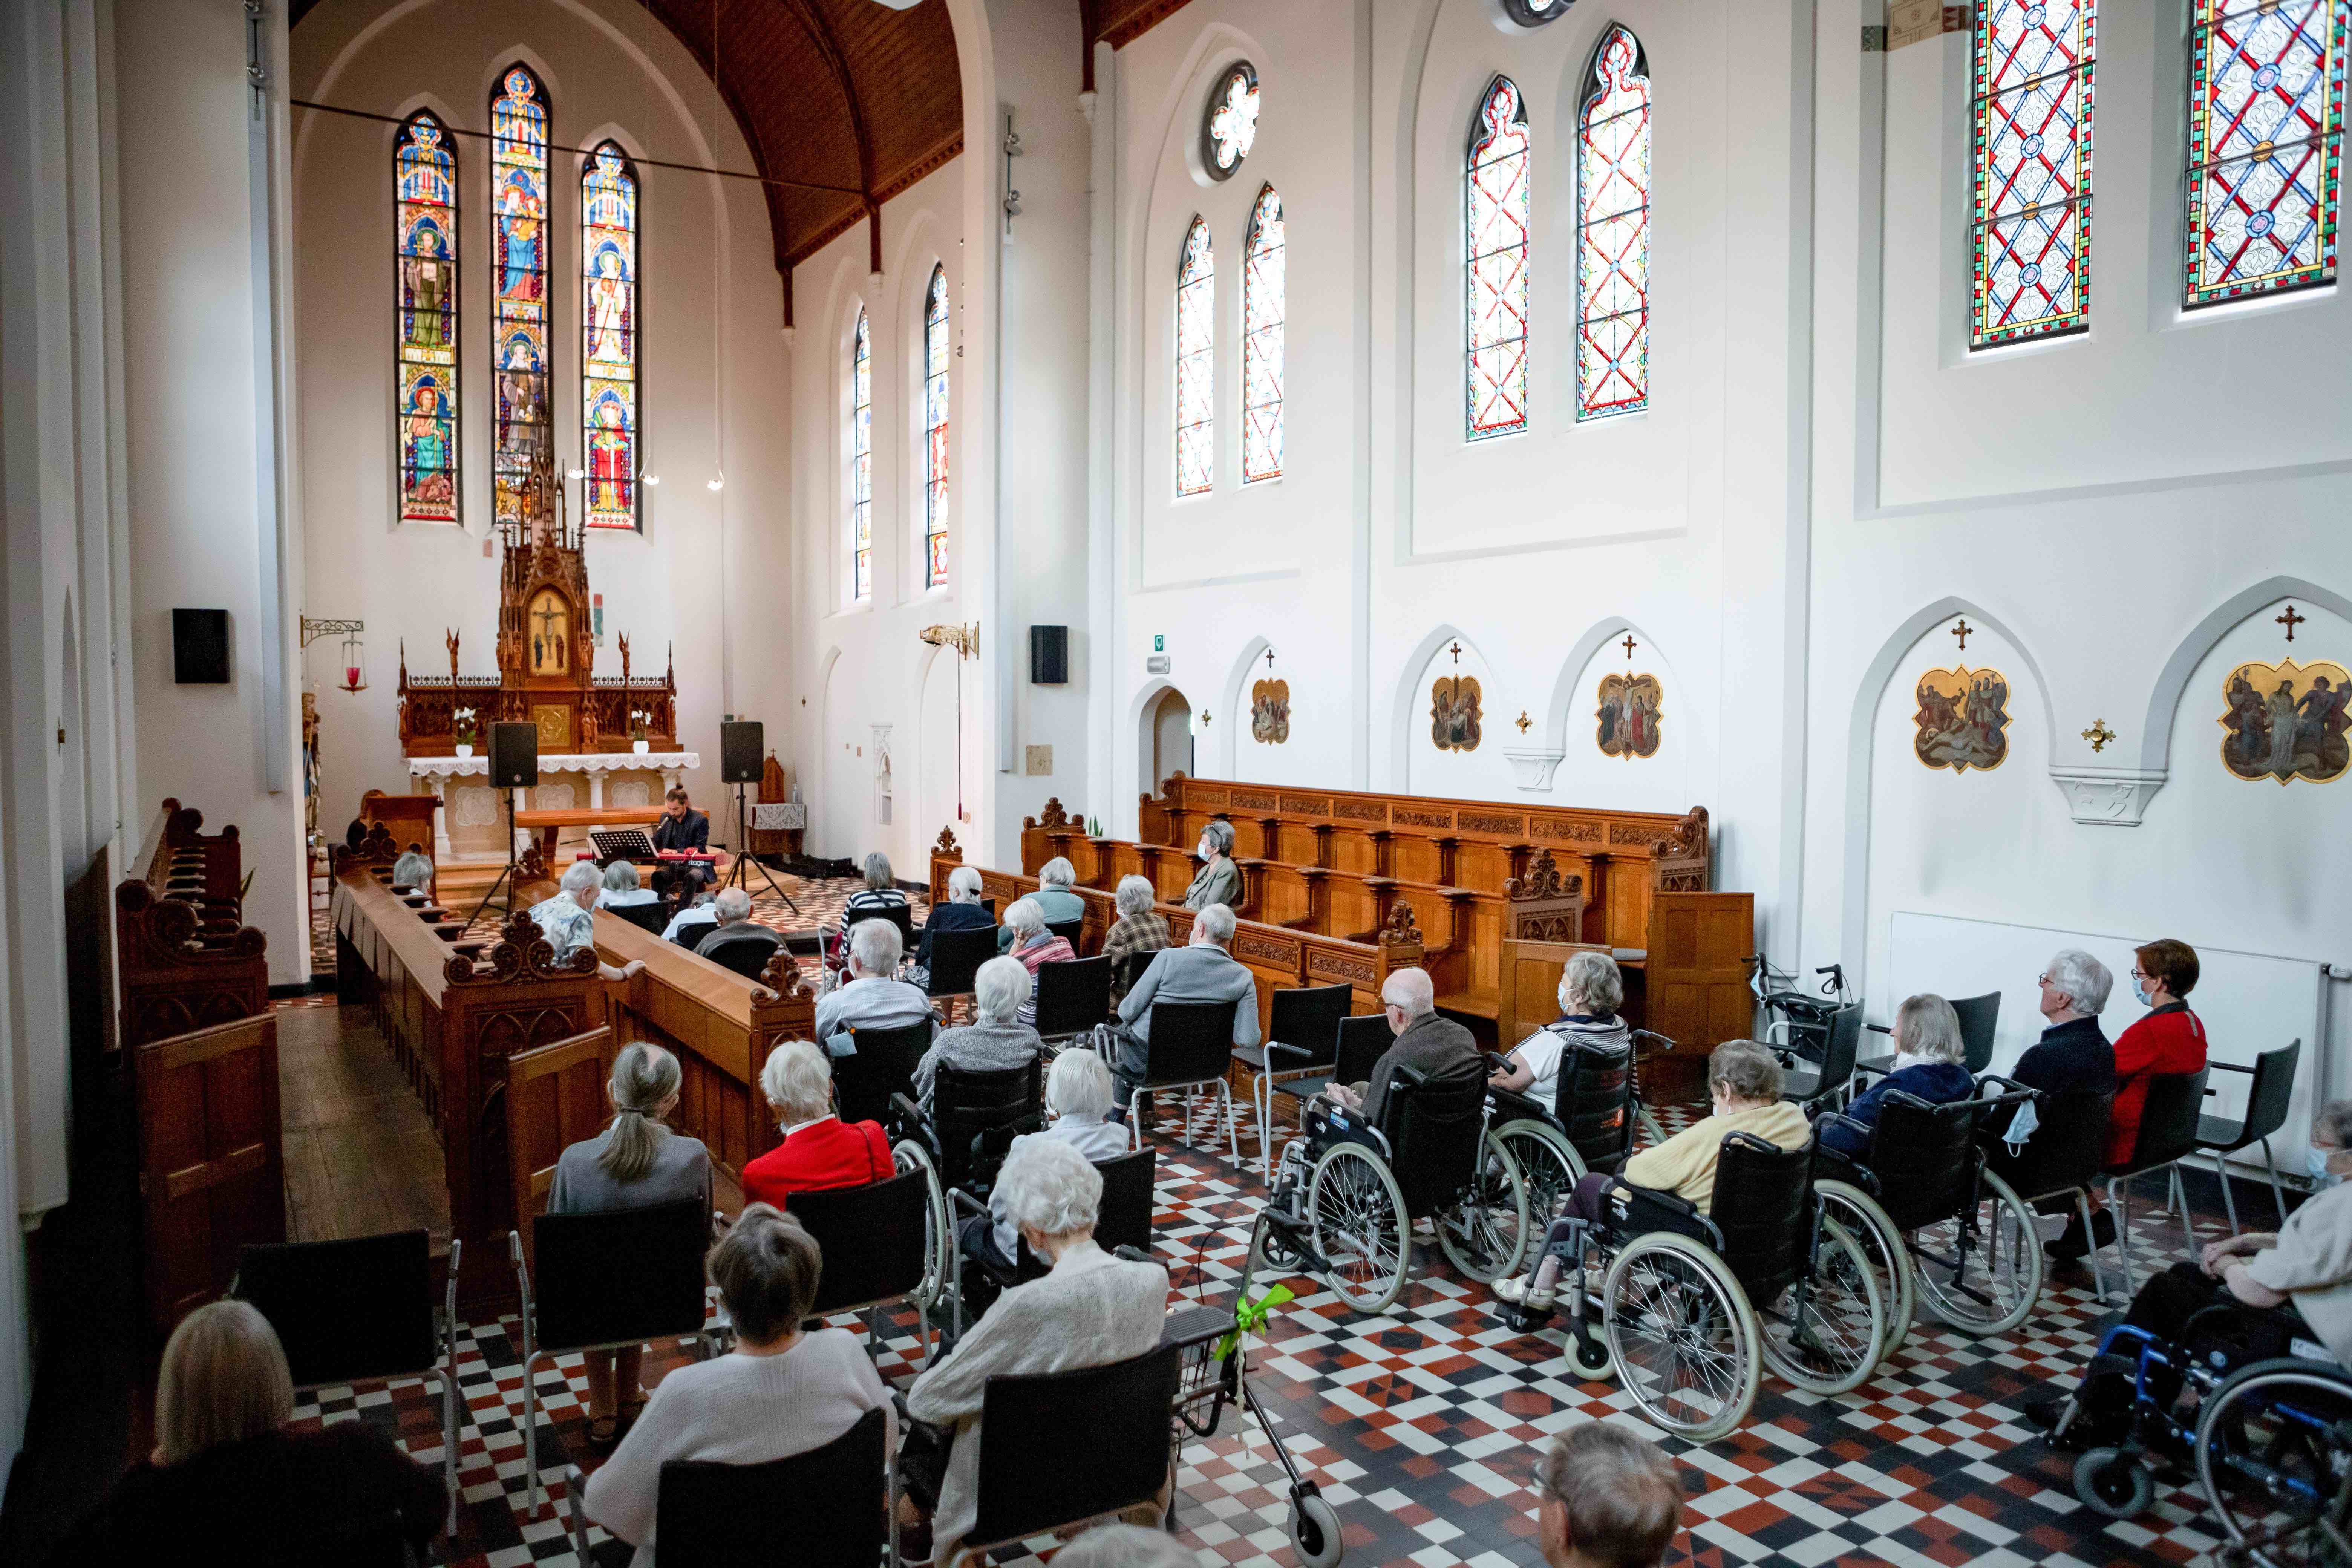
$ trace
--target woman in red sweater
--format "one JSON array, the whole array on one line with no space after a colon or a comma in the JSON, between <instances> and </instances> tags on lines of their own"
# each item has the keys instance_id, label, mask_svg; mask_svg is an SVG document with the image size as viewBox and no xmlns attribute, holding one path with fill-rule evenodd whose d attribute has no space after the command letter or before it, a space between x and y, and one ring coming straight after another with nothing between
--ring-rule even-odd
<instances>
[{"instance_id":1,"label":"woman in red sweater","mask_svg":"<svg viewBox=\"0 0 2352 1568\"><path fill-rule=\"evenodd\" d=\"M2137 949L2131 975L2137 998L2151 1011L2123 1032L2114 1046L2117 1087L2110 1124L2107 1161L2110 1167L2126 1163L2133 1154L2150 1076L2196 1072L2207 1065L2207 1036L2202 1023L2183 1000L2200 978L2200 963L2193 948L2175 939L2160 939Z\"/></svg>"},{"instance_id":2,"label":"woman in red sweater","mask_svg":"<svg viewBox=\"0 0 2352 1568\"><path fill-rule=\"evenodd\" d=\"M823 1050L805 1041L788 1041L773 1051L761 1072L761 1089L778 1117L784 1139L774 1148L744 1164L740 1182L745 1205L763 1203L785 1209L793 1193L869 1185L896 1174L891 1145L882 1127L872 1121L844 1124L834 1112L829 1063Z\"/></svg>"}]
</instances>

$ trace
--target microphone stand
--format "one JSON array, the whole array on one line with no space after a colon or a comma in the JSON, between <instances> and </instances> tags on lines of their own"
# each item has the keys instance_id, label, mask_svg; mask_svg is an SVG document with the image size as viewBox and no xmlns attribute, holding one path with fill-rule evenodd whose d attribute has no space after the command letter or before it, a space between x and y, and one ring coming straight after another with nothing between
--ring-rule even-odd
<instances>
[{"instance_id":1,"label":"microphone stand","mask_svg":"<svg viewBox=\"0 0 2352 1568\"><path fill-rule=\"evenodd\" d=\"M756 865L768 887L797 915L803 913L765 866L755 861L749 851L747 816L744 795L745 784L739 781L735 785L738 851L728 877L721 885L721 889L740 887L749 892L746 865Z\"/></svg>"}]
</instances>

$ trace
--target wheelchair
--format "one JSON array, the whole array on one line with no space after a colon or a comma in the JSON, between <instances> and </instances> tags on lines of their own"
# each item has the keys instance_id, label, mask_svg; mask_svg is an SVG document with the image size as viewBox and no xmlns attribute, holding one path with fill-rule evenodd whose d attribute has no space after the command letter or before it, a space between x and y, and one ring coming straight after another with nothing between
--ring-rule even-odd
<instances>
[{"instance_id":1,"label":"wheelchair","mask_svg":"<svg viewBox=\"0 0 2352 1568\"><path fill-rule=\"evenodd\" d=\"M1014 1136L1042 1129L1042 1058L1005 1070L968 1070L942 1062L934 1072L931 1106L927 1111L907 1092L890 1095L890 1132L899 1170L923 1169L929 1181L930 1214L927 1224L933 1262L919 1300L925 1310L946 1296L961 1297L953 1203L959 1195L982 1207Z\"/></svg>"},{"instance_id":2,"label":"wheelchair","mask_svg":"<svg viewBox=\"0 0 2352 1568\"><path fill-rule=\"evenodd\" d=\"M1880 1358L1888 1310L1864 1250L1814 1191L1815 1145L1787 1151L1748 1133L1733 1133L1724 1139L1708 1213L1670 1194L1635 1188L1617 1190L1603 1225L1571 1220L1551 1251L1563 1258L1560 1294L1569 1308L1567 1358L1575 1375L1593 1382L1615 1375L1642 1414L1663 1429L1692 1442L1707 1442L1737 1428L1751 1409L1765 1365L1793 1386L1820 1395L1845 1393L1865 1382ZM1602 1321L1596 1333L1583 1281L1588 1262L1603 1269L1597 1295ZM1524 1331L1539 1327L1549 1313L1521 1307L1507 1309L1507 1320Z\"/></svg>"},{"instance_id":3,"label":"wheelchair","mask_svg":"<svg viewBox=\"0 0 2352 1568\"><path fill-rule=\"evenodd\" d=\"M1529 1219L1539 1228L1557 1214L1563 1196L1591 1170L1614 1171L1632 1152L1637 1130L1654 1145L1665 1141L1663 1131L1641 1099L1638 1064L1645 1043L1654 1051L1674 1049L1674 1042L1647 1030L1634 1030L1625 1049L1613 1050L1572 1041L1562 1056L1551 1105L1515 1091L1495 1089L1489 1094L1501 1122L1495 1134L1517 1163L1527 1184Z\"/></svg>"},{"instance_id":4,"label":"wheelchair","mask_svg":"<svg viewBox=\"0 0 2352 1568\"><path fill-rule=\"evenodd\" d=\"M1408 1278L1414 1223L1431 1218L1441 1247L1458 1272L1483 1284L1513 1271L1525 1246L1530 1213L1525 1179L1517 1162L1489 1127L1494 1110L1484 1077L1433 1081L1417 1068L1403 1065L1393 1069L1381 1127L1368 1124L1360 1114L1317 1098L1302 1106L1302 1133L1284 1147L1268 1206L1276 1222L1255 1228L1251 1260L1255 1268L1276 1273L1319 1272L1340 1299L1361 1312L1381 1312L1396 1301Z\"/></svg>"}]
</instances>

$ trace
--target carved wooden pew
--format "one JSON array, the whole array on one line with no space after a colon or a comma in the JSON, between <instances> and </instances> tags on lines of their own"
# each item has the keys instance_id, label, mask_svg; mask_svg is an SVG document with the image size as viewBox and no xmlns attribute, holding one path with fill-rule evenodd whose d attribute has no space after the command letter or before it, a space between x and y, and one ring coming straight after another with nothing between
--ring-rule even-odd
<instances>
[{"instance_id":1,"label":"carved wooden pew","mask_svg":"<svg viewBox=\"0 0 2352 1568\"><path fill-rule=\"evenodd\" d=\"M204 1026L255 1016L268 1007L266 933L241 923L241 851L234 825L216 835L202 834L202 815L168 797L149 836L152 850L144 871L118 884L115 890L116 942L121 1010L119 1042L126 1049Z\"/></svg>"}]
</instances>

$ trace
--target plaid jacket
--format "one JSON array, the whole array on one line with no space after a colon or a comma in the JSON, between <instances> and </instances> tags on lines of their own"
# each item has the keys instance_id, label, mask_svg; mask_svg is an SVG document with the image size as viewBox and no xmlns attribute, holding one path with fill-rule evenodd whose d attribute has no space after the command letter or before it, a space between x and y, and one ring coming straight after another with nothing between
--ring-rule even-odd
<instances>
[{"instance_id":1,"label":"plaid jacket","mask_svg":"<svg viewBox=\"0 0 2352 1568\"><path fill-rule=\"evenodd\" d=\"M1150 909L1138 915L1121 917L1106 935L1099 952L1111 960L1112 998L1115 1003L1123 997L1127 988L1121 983L1122 960L1132 954L1155 952L1171 946L1171 933L1164 919Z\"/></svg>"}]
</instances>

